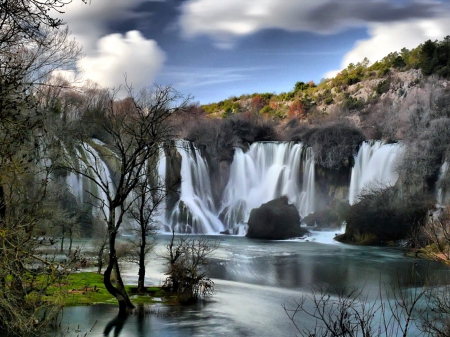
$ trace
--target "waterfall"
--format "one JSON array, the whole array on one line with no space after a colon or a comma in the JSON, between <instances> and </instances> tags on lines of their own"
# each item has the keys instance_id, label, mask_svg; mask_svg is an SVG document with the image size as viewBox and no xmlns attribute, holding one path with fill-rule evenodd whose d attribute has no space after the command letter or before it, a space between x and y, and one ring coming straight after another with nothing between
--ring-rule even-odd
<instances>
[{"instance_id":1,"label":"waterfall","mask_svg":"<svg viewBox=\"0 0 450 337\"><path fill-rule=\"evenodd\" d=\"M191 144L183 142L178 150L182 158L181 171L182 180L179 200L169 217L167 230L174 229L178 232L197 233L216 233L230 228L236 233L242 233L243 229L239 224L247 222L252 209L258 207L264 203L282 196L287 196L290 202L296 206L302 216L314 212L315 189L314 182L314 157L311 149L300 144L290 143L253 143L246 152L239 148L235 149L235 154L230 169L230 176L222 195L219 205L215 205L212 192L209 172L207 162L201 155L199 150Z\"/></svg>"},{"instance_id":2,"label":"waterfall","mask_svg":"<svg viewBox=\"0 0 450 337\"><path fill-rule=\"evenodd\" d=\"M386 144L381 141L376 141L372 142L364 142L361 146L355 158L355 164L352 170L349 194L349 201L351 205L358 201L358 196L373 187L387 187L394 184L397 181L398 175L396 171L396 166L403 155L404 151L403 146L399 144Z\"/></svg>"},{"instance_id":3,"label":"waterfall","mask_svg":"<svg viewBox=\"0 0 450 337\"><path fill-rule=\"evenodd\" d=\"M107 200L106 194L99 186L89 179L81 175L69 172L66 178L66 184L69 190L79 203L81 204L86 201L86 197L91 198L90 202L97 206L93 208L93 216L103 216L103 214L98 207L102 207L105 214L108 214L108 209L106 204ZM91 171L94 169L97 173L99 182L101 181L100 185L107 185L109 190L114 191L114 184L112 179L112 175L106 163L102 159L98 152L94 148L85 142L80 148L75 149L76 153L76 159L81 170ZM93 171L90 175L94 176Z\"/></svg>"},{"instance_id":4,"label":"waterfall","mask_svg":"<svg viewBox=\"0 0 450 337\"><path fill-rule=\"evenodd\" d=\"M169 217L168 222L169 230L173 229L178 232L189 233L216 233L223 230L223 225L218 218L213 199L208 167L206 160L202 157L199 150L190 143L182 141L178 141L176 146L182 158L181 169L181 174L182 180L181 185L180 198Z\"/></svg>"},{"instance_id":5,"label":"waterfall","mask_svg":"<svg viewBox=\"0 0 450 337\"><path fill-rule=\"evenodd\" d=\"M178 199L173 207L158 212L157 220L162 223L165 231L173 231L184 233L217 233L226 229L232 229L234 233L245 233L245 225L238 226L248 221L251 210L269 201L286 195L290 203L296 206L302 217L315 211L315 180L314 157L311 149L303 145L290 142L272 143L253 143L245 153L241 148L236 149L233 161L230 167L230 176L220 200L214 200L210 178L210 171L206 160L194 145L186 141L177 141L176 147L181 159L181 184ZM102 181L101 185L107 184L109 189L114 190L113 174L106 163L94 147L86 143L75 150L79 168L86 170L95 170L98 175L97 179ZM88 202L100 207L102 202L107 200L105 192L93 182L83 176L68 172L66 176L66 184L79 203ZM161 146L158 163L155 169L160 180L165 181L168 160ZM99 215L99 209L94 207L93 216ZM98 147L104 145L97 142Z\"/></svg>"},{"instance_id":6,"label":"waterfall","mask_svg":"<svg viewBox=\"0 0 450 337\"><path fill-rule=\"evenodd\" d=\"M436 199L437 205L438 207L442 207L449 204L449 199L450 199L448 187L448 183L446 183L446 177L448 174L448 162L446 161L441 165L438 179L436 183Z\"/></svg>"},{"instance_id":7,"label":"waterfall","mask_svg":"<svg viewBox=\"0 0 450 337\"><path fill-rule=\"evenodd\" d=\"M314 212L314 158L311 149L299 144L285 142L287 143L254 143L245 154L241 149L236 149L234 159L230 169L230 178L223 194L222 205L219 214L226 227L229 228L241 222L246 222L252 209L258 207L262 204L282 196L287 196L290 203L296 206L301 216Z\"/></svg>"}]
</instances>

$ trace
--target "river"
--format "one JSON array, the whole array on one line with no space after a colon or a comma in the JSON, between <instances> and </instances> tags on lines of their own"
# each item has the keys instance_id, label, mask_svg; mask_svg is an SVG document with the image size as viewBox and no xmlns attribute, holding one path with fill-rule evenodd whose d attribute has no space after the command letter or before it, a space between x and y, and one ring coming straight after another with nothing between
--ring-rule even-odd
<instances>
[{"instance_id":1,"label":"river","mask_svg":"<svg viewBox=\"0 0 450 337\"><path fill-rule=\"evenodd\" d=\"M168 307L158 303L147 310L146 314L129 316L125 321L112 322L118 310L114 305L96 305L84 307L65 308L62 325L72 329L70 336L82 336L91 329L90 337L104 336L105 329L110 330L108 336L252 336L297 336L297 332L282 306L292 308L303 295L310 295L319 288L324 289L333 297L345 288L357 287L367 295L367 302L375 301L380 290L395 284L408 291L421 289L426 278L435 283L450 280L450 271L445 265L404 256L401 247L360 247L341 244L331 240L335 233L321 233L306 241L273 241L255 240L234 236L210 236L214 240L220 240L221 244L211 260L209 276L215 281L215 295L193 306L179 307ZM160 235L155 251L148 264L147 281L148 285L159 285L163 282L165 267L161 256L169 236ZM126 283L137 283L137 267L126 264L123 268L123 276ZM315 322L299 314L295 321L301 326L311 326ZM411 336L420 334L413 329Z\"/></svg>"}]
</instances>

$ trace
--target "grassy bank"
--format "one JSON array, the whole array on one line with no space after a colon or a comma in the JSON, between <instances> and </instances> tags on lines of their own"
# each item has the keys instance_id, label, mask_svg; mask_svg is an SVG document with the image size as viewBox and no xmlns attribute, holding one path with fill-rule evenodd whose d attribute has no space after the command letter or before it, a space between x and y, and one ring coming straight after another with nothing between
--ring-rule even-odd
<instances>
[{"instance_id":1,"label":"grassy bank","mask_svg":"<svg viewBox=\"0 0 450 337\"><path fill-rule=\"evenodd\" d=\"M106 289L103 284L103 275L92 272L71 273L61 284L55 285L48 289L47 294L51 298L58 294L62 294L63 302L65 306L91 305L101 303L110 303L115 304L116 300ZM137 287L132 285L127 285L126 288L131 300L134 304L149 303L158 303L170 300L166 292L159 287L147 287L145 294L137 294Z\"/></svg>"}]
</instances>

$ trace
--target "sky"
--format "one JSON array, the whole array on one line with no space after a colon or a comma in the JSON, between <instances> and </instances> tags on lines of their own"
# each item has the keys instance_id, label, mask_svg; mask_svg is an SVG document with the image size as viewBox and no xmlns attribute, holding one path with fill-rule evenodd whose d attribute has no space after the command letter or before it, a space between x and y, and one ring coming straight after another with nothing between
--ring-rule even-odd
<instances>
[{"instance_id":1,"label":"sky","mask_svg":"<svg viewBox=\"0 0 450 337\"><path fill-rule=\"evenodd\" d=\"M320 83L322 79L333 76L350 63L360 62L366 57L372 62L404 47L411 49L428 40L441 40L450 33L450 0L91 0L87 6L80 0L73 0L64 10L61 16L67 23L72 35L82 45L84 57L77 62L77 72L82 80L92 80L103 86L119 88L127 80L136 90L156 84L171 86L185 96L191 96L194 103L206 104L245 94L260 93L278 93L291 91L297 81Z\"/></svg>"}]
</instances>

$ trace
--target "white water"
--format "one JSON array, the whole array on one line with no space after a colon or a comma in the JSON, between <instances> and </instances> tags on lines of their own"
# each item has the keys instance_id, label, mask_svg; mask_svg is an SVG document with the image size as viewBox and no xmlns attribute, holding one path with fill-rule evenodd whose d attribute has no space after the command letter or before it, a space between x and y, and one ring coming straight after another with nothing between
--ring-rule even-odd
<instances>
[{"instance_id":1,"label":"white water","mask_svg":"<svg viewBox=\"0 0 450 337\"><path fill-rule=\"evenodd\" d=\"M287 196L290 203L294 204L302 217L315 211L315 180L314 157L311 149L297 143L288 142L274 143L253 143L246 152L239 148L235 150L235 155L230 168L230 175L220 201L216 206L213 196L208 165L198 149L190 142L179 141L176 145L181 158L181 178L180 199L172 210L167 210L166 216L157 219L164 224L164 231L174 230L181 233L217 233L226 229L237 235L245 235L247 228L246 224L252 209L258 207L262 204L282 196ZM351 176L349 199L350 204L357 202L359 195L372 185L383 186L393 185L397 181L396 164L403 154L403 147L398 144L387 144L377 141L363 143L355 159L355 164ZM71 173L67 175L66 182L79 201L83 202L84 191L97 196L101 200L106 200L106 194L91 182L84 178ZM86 163L81 163L85 168L94 167L100 174L99 179L110 188L114 188L110 173L106 164L92 147L86 144L83 153ZM166 173L166 158L161 148L158 169L158 176L164 181Z\"/></svg>"},{"instance_id":2,"label":"white water","mask_svg":"<svg viewBox=\"0 0 450 337\"><path fill-rule=\"evenodd\" d=\"M399 144L386 144L381 141L364 142L361 146L355 159L355 164L352 170L349 193L349 204L357 203L359 195L363 194L373 188L381 188L390 186L395 184L398 178L398 174L396 168L404 152L403 146Z\"/></svg>"},{"instance_id":3,"label":"white water","mask_svg":"<svg viewBox=\"0 0 450 337\"><path fill-rule=\"evenodd\" d=\"M445 178L448 173L448 163L446 160L441 166L437 183L436 184L437 188L436 192L436 196L437 206L439 207L443 207L443 206L448 204L450 199L449 192L447 188L447 186L445 186Z\"/></svg>"},{"instance_id":4,"label":"white water","mask_svg":"<svg viewBox=\"0 0 450 337\"><path fill-rule=\"evenodd\" d=\"M209 174L208 166L205 159L201 155L198 149L188 142L177 142L177 148L182 158L181 169L181 176L182 178L180 198L168 220L170 229L175 229L176 232L193 233L216 233L224 229L223 225L218 218L213 199Z\"/></svg>"},{"instance_id":5,"label":"white water","mask_svg":"<svg viewBox=\"0 0 450 337\"><path fill-rule=\"evenodd\" d=\"M314 183L314 159L311 149L300 144L288 143L254 143L245 154L241 149L236 149L234 159L230 169L230 178L223 194L222 203L219 214L228 228L248 220L251 210L269 201L286 195L290 203L295 205L302 217L314 211L314 200L315 196Z\"/></svg>"},{"instance_id":6,"label":"white water","mask_svg":"<svg viewBox=\"0 0 450 337\"><path fill-rule=\"evenodd\" d=\"M97 184L91 181L87 178L81 175L72 172L67 175L66 180L66 184L73 195L82 203L84 202L84 192L86 192L95 199L93 202L96 207L93 208L94 216L108 216L107 197L105 190L114 191L114 184L111 177L112 175L107 165L101 158L98 152L92 147L86 143L84 143L81 149L76 149L77 153L78 164L82 170L86 171L91 176L96 176ZM104 188L100 188L101 185Z\"/></svg>"},{"instance_id":7,"label":"white water","mask_svg":"<svg viewBox=\"0 0 450 337\"><path fill-rule=\"evenodd\" d=\"M178 148L182 158L181 173L182 179L180 200L174 209L169 219L169 226L178 232L199 233L217 233L226 229L233 229L235 234L242 234L246 231L244 223L248 220L251 210L269 201L286 195L290 203L294 204L302 217L314 211L314 159L311 149L300 144L290 143L253 143L245 154L241 148L236 149L234 158L230 168L230 176L218 208L214 203L207 162L195 147L189 143L183 142Z\"/></svg>"}]
</instances>

